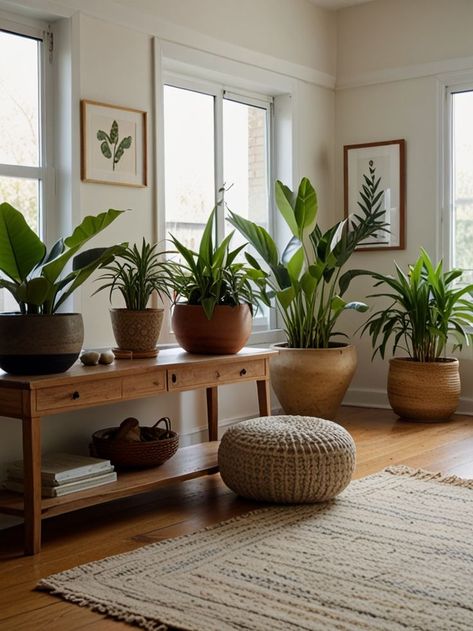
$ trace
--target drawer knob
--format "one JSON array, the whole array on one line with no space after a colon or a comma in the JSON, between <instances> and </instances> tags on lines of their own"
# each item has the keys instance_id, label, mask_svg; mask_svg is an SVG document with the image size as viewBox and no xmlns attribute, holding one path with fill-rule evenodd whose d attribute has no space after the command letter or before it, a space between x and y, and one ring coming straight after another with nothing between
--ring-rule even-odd
<instances>
[{"instance_id":1,"label":"drawer knob","mask_svg":"<svg viewBox=\"0 0 473 631\"><path fill-rule=\"evenodd\" d=\"M247 371L245 368L244 368L240 370L240 376L242 376L246 375Z\"/></svg>"},{"instance_id":2,"label":"drawer knob","mask_svg":"<svg viewBox=\"0 0 473 631\"><path fill-rule=\"evenodd\" d=\"M76 400L80 398L80 394L77 390L72 393L72 399L75 400Z\"/></svg>"},{"instance_id":3,"label":"drawer knob","mask_svg":"<svg viewBox=\"0 0 473 631\"><path fill-rule=\"evenodd\" d=\"M177 378L176 374L173 373L171 377L171 379L172 383L176 383L177 379Z\"/></svg>"}]
</instances>

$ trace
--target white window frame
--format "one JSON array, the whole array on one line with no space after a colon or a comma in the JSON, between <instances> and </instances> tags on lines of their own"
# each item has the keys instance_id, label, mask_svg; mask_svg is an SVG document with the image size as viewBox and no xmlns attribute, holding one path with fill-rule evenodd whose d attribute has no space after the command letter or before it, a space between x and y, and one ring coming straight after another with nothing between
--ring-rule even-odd
<instances>
[{"instance_id":1,"label":"white window frame","mask_svg":"<svg viewBox=\"0 0 473 631\"><path fill-rule=\"evenodd\" d=\"M54 219L54 170L52 166L52 122L53 118L51 89L52 81L49 49L50 35L48 24L37 20L25 19L21 16L13 16L0 11L0 30L29 38L36 39L40 48L38 73L39 97L39 119L38 123L39 151L39 163L37 167L19 165L0 164L0 175L9 177L33 179L39 180L38 221L39 235L44 241L51 243L58 238L57 230Z\"/></svg>"},{"instance_id":2,"label":"white window frame","mask_svg":"<svg viewBox=\"0 0 473 631\"><path fill-rule=\"evenodd\" d=\"M257 98L262 95L274 98L271 136L273 141L271 151L271 164L274 170L269 181L272 194L272 184L277 177L291 187L300 180L298 153L299 135L297 113L300 106L299 83L294 77L235 60L230 57L218 55L155 36L153 41L154 75L154 101L156 153L156 179L157 183L155 202L158 213L156 226L158 239L163 239L165 232L164 208L165 204L164 157L163 85L173 76L190 80L195 84L215 84L227 86L228 91ZM270 329L254 332L248 341L249 345L265 345L286 340L281 319L275 308L271 310ZM290 235L284 221L280 218L273 204L270 211L273 235L277 243L283 247ZM162 333L163 341L173 343L173 337L170 333L170 322L166 314Z\"/></svg>"},{"instance_id":3,"label":"white window frame","mask_svg":"<svg viewBox=\"0 0 473 631\"><path fill-rule=\"evenodd\" d=\"M227 100L236 102L266 110L267 168L268 196L268 228L270 233L274 234L274 207L272 187L273 175L273 98L262 94L249 93L235 88L230 88L222 84L204 81L170 72L164 72L163 77L163 85L204 94L214 98L214 158L215 202L217 201L218 193L225 185L223 170L223 102ZM267 318L254 318L253 325L252 343L272 341L277 326L276 322L277 316L275 309L269 309L269 323ZM216 237L219 242L224 238L225 207L222 205L217 208ZM165 235L165 211L161 216L159 231L161 235Z\"/></svg>"}]
</instances>

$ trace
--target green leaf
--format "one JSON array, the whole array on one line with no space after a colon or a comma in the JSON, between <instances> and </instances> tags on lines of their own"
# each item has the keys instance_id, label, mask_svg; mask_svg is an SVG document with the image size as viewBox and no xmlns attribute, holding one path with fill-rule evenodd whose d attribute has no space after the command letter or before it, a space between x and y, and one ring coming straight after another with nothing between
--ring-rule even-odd
<instances>
[{"instance_id":1,"label":"green leaf","mask_svg":"<svg viewBox=\"0 0 473 631\"><path fill-rule=\"evenodd\" d=\"M110 140L111 144L116 144L118 140L118 136L119 132L118 124L116 120L114 120L111 127L110 134Z\"/></svg>"},{"instance_id":2,"label":"green leaf","mask_svg":"<svg viewBox=\"0 0 473 631\"><path fill-rule=\"evenodd\" d=\"M34 231L28 225L22 213L6 202L0 204L0 270L15 282L22 283L28 275L45 256L46 248Z\"/></svg>"},{"instance_id":3,"label":"green leaf","mask_svg":"<svg viewBox=\"0 0 473 631\"><path fill-rule=\"evenodd\" d=\"M301 246L294 254L290 260L287 264L287 269L292 283L298 281L304 262L304 251Z\"/></svg>"},{"instance_id":4,"label":"green leaf","mask_svg":"<svg viewBox=\"0 0 473 631\"><path fill-rule=\"evenodd\" d=\"M115 256L123 254L124 249L129 245L126 242L121 244L112 246L108 248L104 248L98 256L87 257L82 259L83 264L72 272L61 282L62 288L70 284L66 291L63 292L59 300L52 307L53 312L57 310L79 286L85 282L95 270L102 266L111 264ZM87 255L87 252L82 253Z\"/></svg>"},{"instance_id":5,"label":"green leaf","mask_svg":"<svg viewBox=\"0 0 473 631\"><path fill-rule=\"evenodd\" d=\"M109 140L107 133L102 130L98 130L96 136L99 141Z\"/></svg>"},{"instance_id":6,"label":"green leaf","mask_svg":"<svg viewBox=\"0 0 473 631\"><path fill-rule=\"evenodd\" d=\"M133 137L130 136L123 138L116 150L114 158L114 163L117 164L123 155L125 150L130 148L130 147L132 143L132 138Z\"/></svg>"},{"instance_id":7,"label":"green leaf","mask_svg":"<svg viewBox=\"0 0 473 631\"><path fill-rule=\"evenodd\" d=\"M105 158L109 159L112 157L112 153L109 145L107 141L103 141L100 146L102 154L103 154Z\"/></svg>"},{"instance_id":8,"label":"green leaf","mask_svg":"<svg viewBox=\"0 0 473 631\"><path fill-rule=\"evenodd\" d=\"M199 250L199 256L203 262L207 265L211 266L213 257L213 244L214 222L216 214L217 206L211 212L206 224L201 240Z\"/></svg>"},{"instance_id":9,"label":"green leaf","mask_svg":"<svg viewBox=\"0 0 473 631\"><path fill-rule=\"evenodd\" d=\"M318 282L314 276L307 270L302 276L300 282L301 287L307 299L309 299L314 293L316 289Z\"/></svg>"},{"instance_id":10,"label":"green leaf","mask_svg":"<svg viewBox=\"0 0 473 631\"><path fill-rule=\"evenodd\" d=\"M299 186L295 207L295 216L298 228L298 235L301 240L303 240L305 232L310 229L312 229L317 215L317 198L315 190L308 179L309 178L303 178Z\"/></svg>"},{"instance_id":11,"label":"green leaf","mask_svg":"<svg viewBox=\"0 0 473 631\"><path fill-rule=\"evenodd\" d=\"M89 216L85 217L79 226L75 228L72 235L66 238L64 243L67 248L62 254L45 265L42 270L42 275L48 279L52 284L58 279L68 262L79 250L84 244L103 230L125 211L110 209L96 216Z\"/></svg>"},{"instance_id":12,"label":"green leaf","mask_svg":"<svg viewBox=\"0 0 473 631\"><path fill-rule=\"evenodd\" d=\"M349 310L354 310L361 313L366 312L368 309L368 305L364 303L357 301L352 301L347 303L346 302L344 309Z\"/></svg>"},{"instance_id":13,"label":"green leaf","mask_svg":"<svg viewBox=\"0 0 473 631\"><path fill-rule=\"evenodd\" d=\"M295 237L299 237L299 229L292 204L293 192L287 187L281 181L277 180L275 184L275 198L278 209Z\"/></svg>"},{"instance_id":14,"label":"green leaf","mask_svg":"<svg viewBox=\"0 0 473 631\"><path fill-rule=\"evenodd\" d=\"M278 263L278 251L275 242L266 230L255 223L248 220L230 211L228 219L229 223L239 230L242 234L260 255L267 264L275 267Z\"/></svg>"},{"instance_id":15,"label":"green leaf","mask_svg":"<svg viewBox=\"0 0 473 631\"><path fill-rule=\"evenodd\" d=\"M49 281L43 277L37 277L23 283L17 288L16 299L21 302L31 305L40 306L45 302L51 287Z\"/></svg>"},{"instance_id":16,"label":"green leaf","mask_svg":"<svg viewBox=\"0 0 473 631\"><path fill-rule=\"evenodd\" d=\"M277 299L285 311L291 303L295 298L295 291L292 286L280 291L275 294Z\"/></svg>"}]
</instances>

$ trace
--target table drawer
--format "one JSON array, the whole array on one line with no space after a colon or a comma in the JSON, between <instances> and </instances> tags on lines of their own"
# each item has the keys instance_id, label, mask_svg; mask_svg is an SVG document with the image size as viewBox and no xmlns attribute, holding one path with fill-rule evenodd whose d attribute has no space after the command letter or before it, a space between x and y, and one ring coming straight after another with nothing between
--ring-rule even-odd
<instances>
[{"instance_id":1,"label":"table drawer","mask_svg":"<svg viewBox=\"0 0 473 631\"><path fill-rule=\"evenodd\" d=\"M122 399L122 380L118 378L113 378L97 381L90 381L57 386L42 389L37 391L36 407L37 411L57 410L62 408L69 410L86 406L91 406L116 400Z\"/></svg>"},{"instance_id":2,"label":"table drawer","mask_svg":"<svg viewBox=\"0 0 473 631\"><path fill-rule=\"evenodd\" d=\"M264 378L266 375L265 359L258 359L256 360L249 360L220 365L216 363L213 366L191 365L168 370L168 391L196 388L206 386L212 386L227 383L234 383L240 381L254 380L258 378Z\"/></svg>"},{"instance_id":3,"label":"table drawer","mask_svg":"<svg viewBox=\"0 0 473 631\"><path fill-rule=\"evenodd\" d=\"M166 374L165 370L155 372L140 374L123 378L123 396L132 398L142 396L152 395L166 390Z\"/></svg>"}]
</instances>

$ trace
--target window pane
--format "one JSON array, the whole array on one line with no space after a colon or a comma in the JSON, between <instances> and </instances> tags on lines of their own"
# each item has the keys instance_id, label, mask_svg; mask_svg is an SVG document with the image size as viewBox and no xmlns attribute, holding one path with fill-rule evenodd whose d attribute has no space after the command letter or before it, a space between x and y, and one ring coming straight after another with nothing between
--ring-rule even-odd
<instances>
[{"instance_id":1,"label":"window pane","mask_svg":"<svg viewBox=\"0 0 473 631\"><path fill-rule=\"evenodd\" d=\"M224 178L226 188L225 199L226 203L231 210L269 229L268 163L267 126L268 110L230 100L223 100L223 132ZM257 312L254 323L254 328L266 330L269 326L269 308L262 306ZM246 241L236 230L232 243L234 247ZM252 247L249 252L257 259L262 260ZM229 232L233 229L226 221L225 232ZM245 260L242 253L240 259Z\"/></svg>"},{"instance_id":2,"label":"window pane","mask_svg":"<svg viewBox=\"0 0 473 631\"><path fill-rule=\"evenodd\" d=\"M0 176L0 203L7 202L23 213L29 225L35 232L39 233L38 216L39 218L39 182L35 179L19 178Z\"/></svg>"},{"instance_id":3,"label":"window pane","mask_svg":"<svg viewBox=\"0 0 473 631\"><path fill-rule=\"evenodd\" d=\"M453 184L454 232L453 236L454 252L453 262L455 266L463 268L469 272L463 275L463 282L473 282L473 91L453 94Z\"/></svg>"},{"instance_id":4,"label":"window pane","mask_svg":"<svg viewBox=\"0 0 473 631\"><path fill-rule=\"evenodd\" d=\"M31 228L38 233L39 184L38 180L0 176L0 203L6 201L22 212ZM7 311L18 311L18 305L7 290L1 288L0 293L0 312Z\"/></svg>"},{"instance_id":5,"label":"window pane","mask_svg":"<svg viewBox=\"0 0 473 631\"><path fill-rule=\"evenodd\" d=\"M39 59L39 45L36 40L0 31L0 163L13 165L32 166L39 166L39 79L38 67Z\"/></svg>"},{"instance_id":6,"label":"window pane","mask_svg":"<svg viewBox=\"0 0 473 631\"><path fill-rule=\"evenodd\" d=\"M188 247L194 249L198 246L203 229L215 202L214 135L214 97L209 95L165 85L164 92L165 167L165 192L166 236L170 232Z\"/></svg>"},{"instance_id":7,"label":"window pane","mask_svg":"<svg viewBox=\"0 0 473 631\"><path fill-rule=\"evenodd\" d=\"M268 229L269 204L268 195L267 121L267 110L242 103L228 100L223 101L223 111L224 180L226 187L230 187L225 195L225 199L230 209ZM228 225L225 230L230 230Z\"/></svg>"}]
</instances>

